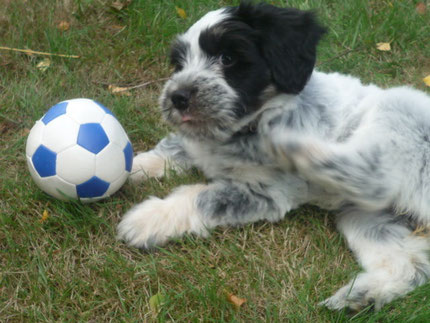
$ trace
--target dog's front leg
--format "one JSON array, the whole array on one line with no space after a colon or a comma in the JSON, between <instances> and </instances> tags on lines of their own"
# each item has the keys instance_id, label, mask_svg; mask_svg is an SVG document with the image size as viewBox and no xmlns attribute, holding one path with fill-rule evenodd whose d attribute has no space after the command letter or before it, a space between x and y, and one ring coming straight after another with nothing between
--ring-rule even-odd
<instances>
[{"instance_id":1,"label":"dog's front leg","mask_svg":"<svg viewBox=\"0 0 430 323\"><path fill-rule=\"evenodd\" d=\"M164 244L170 239L177 238L185 234L195 234L201 236L208 236L208 230L221 225L240 225L266 219L270 221L276 221L281 219L289 208L287 202L276 203L270 194L244 184L221 181L208 185L191 185L179 187L164 199L153 197L137 205L126 213L118 227L118 238L126 241L129 245L146 249Z\"/></svg>"},{"instance_id":2,"label":"dog's front leg","mask_svg":"<svg viewBox=\"0 0 430 323\"><path fill-rule=\"evenodd\" d=\"M165 175L169 169L173 169L178 172L188 169L191 165L190 160L183 147L182 139L179 135L171 134L159 142L153 150L139 153L134 157L132 169L130 176L131 182L136 183L142 182L144 180L149 177L161 177Z\"/></svg>"},{"instance_id":3,"label":"dog's front leg","mask_svg":"<svg viewBox=\"0 0 430 323\"><path fill-rule=\"evenodd\" d=\"M207 229L204 222L204 218L197 206L197 198L204 190L209 189L207 185L186 185L179 187L164 199L160 199L156 197L152 197L135 206L126 213L118 226L118 238L125 241L130 245L140 248L147 249L166 243L170 239L177 238L187 233L191 233L203 236L207 235Z\"/></svg>"}]
</instances>

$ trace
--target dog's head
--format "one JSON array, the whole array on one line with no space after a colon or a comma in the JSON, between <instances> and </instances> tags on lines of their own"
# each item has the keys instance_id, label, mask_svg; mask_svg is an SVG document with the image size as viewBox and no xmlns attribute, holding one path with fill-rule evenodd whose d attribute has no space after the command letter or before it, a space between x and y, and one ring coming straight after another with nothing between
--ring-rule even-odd
<instances>
[{"instance_id":1,"label":"dog's head","mask_svg":"<svg viewBox=\"0 0 430 323\"><path fill-rule=\"evenodd\" d=\"M165 119L185 135L222 140L228 139L244 121L252 118L267 99L278 93L297 94L303 89L313 70L315 64L317 43L325 30L316 21L313 13L290 8L279 8L266 4L256 4L243 3L237 7L224 8L208 13L174 41L171 52L171 60L175 68L175 72L165 86L160 98L160 102Z\"/></svg>"}]
</instances>

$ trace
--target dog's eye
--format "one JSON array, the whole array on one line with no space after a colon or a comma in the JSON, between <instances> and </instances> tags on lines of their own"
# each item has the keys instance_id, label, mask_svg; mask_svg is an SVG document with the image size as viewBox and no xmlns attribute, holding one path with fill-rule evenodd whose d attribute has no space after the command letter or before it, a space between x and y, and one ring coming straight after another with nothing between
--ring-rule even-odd
<instances>
[{"instance_id":1,"label":"dog's eye","mask_svg":"<svg viewBox=\"0 0 430 323\"><path fill-rule=\"evenodd\" d=\"M235 62L235 61L234 57L228 54L221 54L220 57L220 61L223 66L228 67L232 66Z\"/></svg>"}]
</instances>

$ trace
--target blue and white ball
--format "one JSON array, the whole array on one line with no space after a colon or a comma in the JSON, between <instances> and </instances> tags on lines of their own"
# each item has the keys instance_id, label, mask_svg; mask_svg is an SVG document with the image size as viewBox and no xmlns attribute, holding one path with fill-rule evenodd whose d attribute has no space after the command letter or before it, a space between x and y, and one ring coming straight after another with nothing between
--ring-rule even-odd
<instances>
[{"instance_id":1,"label":"blue and white ball","mask_svg":"<svg viewBox=\"0 0 430 323\"><path fill-rule=\"evenodd\" d=\"M73 99L58 103L49 109L45 115L34 125L29 134L26 147L26 154L28 166L32 177L38 186L49 195L63 200L72 199L80 199L86 202L90 202L104 198L113 194L124 184L132 168L133 151L129 138L121 125L111 111L98 102L88 99Z\"/></svg>"}]
</instances>

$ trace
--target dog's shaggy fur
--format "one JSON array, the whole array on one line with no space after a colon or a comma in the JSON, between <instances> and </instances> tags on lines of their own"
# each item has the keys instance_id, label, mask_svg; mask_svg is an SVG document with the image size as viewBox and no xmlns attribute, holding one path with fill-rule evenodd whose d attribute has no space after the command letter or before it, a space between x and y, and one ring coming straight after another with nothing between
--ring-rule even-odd
<instances>
[{"instance_id":1,"label":"dog's shaggy fur","mask_svg":"<svg viewBox=\"0 0 430 323\"><path fill-rule=\"evenodd\" d=\"M148 176L163 176L166 165L182 171L197 165L211 181L209 185L182 186L163 199L153 197L136 206L125 215L118 228L118 236L132 246L147 248L163 244L169 239L189 233L205 236L211 228L222 225L240 225L261 220L278 221L289 211L305 203L339 211L336 223L365 271L331 297L321 303L332 309L350 308L356 310L373 303L376 309L426 282L430 275L429 241L413 232L417 226L430 226L430 98L423 93L407 87L384 89L371 85L364 85L356 78L335 73L327 74L314 70L317 43L326 30L317 23L312 12L274 7L266 4L242 4L237 7L225 8L208 13L173 43L171 58L176 70L165 86L160 100L163 116L177 131L161 141L153 150L137 155L134 160L132 180L139 181Z\"/></svg>"}]
</instances>

